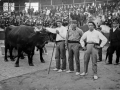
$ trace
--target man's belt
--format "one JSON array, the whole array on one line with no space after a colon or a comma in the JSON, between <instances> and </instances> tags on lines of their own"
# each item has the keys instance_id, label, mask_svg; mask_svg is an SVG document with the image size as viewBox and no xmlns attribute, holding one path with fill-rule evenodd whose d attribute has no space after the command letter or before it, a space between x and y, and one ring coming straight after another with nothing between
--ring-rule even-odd
<instances>
[{"instance_id":1,"label":"man's belt","mask_svg":"<svg viewBox=\"0 0 120 90\"><path fill-rule=\"evenodd\" d=\"M87 44L91 44L98 45L100 44L92 42L87 42Z\"/></svg>"},{"instance_id":2,"label":"man's belt","mask_svg":"<svg viewBox=\"0 0 120 90\"><path fill-rule=\"evenodd\" d=\"M81 43L78 41L72 41L68 40L68 43Z\"/></svg>"},{"instance_id":3,"label":"man's belt","mask_svg":"<svg viewBox=\"0 0 120 90\"><path fill-rule=\"evenodd\" d=\"M101 45L100 44L92 42L87 42L87 44L93 44L94 46L94 48L99 49L96 47Z\"/></svg>"},{"instance_id":4,"label":"man's belt","mask_svg":"<svg viewBox=\"0 0 120 90\"><path fill-rule=\"evenodd\" d=\"M60 42L64 42L66 40L58 40L60 41L56 41L56 43Z\"/></svg>"}]
</instances>

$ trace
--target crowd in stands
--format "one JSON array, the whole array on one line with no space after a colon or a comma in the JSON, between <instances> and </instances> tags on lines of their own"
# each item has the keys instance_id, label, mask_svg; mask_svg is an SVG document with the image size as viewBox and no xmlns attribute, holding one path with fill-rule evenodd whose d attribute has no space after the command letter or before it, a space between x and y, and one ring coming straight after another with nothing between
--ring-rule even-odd
<instances>
[{"instance_id":1,"label":"crowd in stands","mask_svg":"<svg viewBox=\"0 0 120 90\"><path fill-rule=\"evenodd\" d=\"M27 11L23 10L23 11L3 12L0 13L0 27L3 28L4 28L12 24L13 25L17 26L22 24L33 25L38 24L42 24L46 26L56 25L54 24L57 19L62 19L65 26L68 24L69 20L69 19L76 20L78 24L78 26L82 26L87 23L87 21L91 20L97 17L98 17L106 24L111 27L111 24L113 19L117 19L119 22L120 24L120 2L118 3L111 2L113 3L96 4L94 3L85 5L79 4L81 5L68 5L54 6L51 8L45 7L47 8L41 8L40 12L36 11L34 13L34 9L32 8Z\"/></svg>"}]
</instances>

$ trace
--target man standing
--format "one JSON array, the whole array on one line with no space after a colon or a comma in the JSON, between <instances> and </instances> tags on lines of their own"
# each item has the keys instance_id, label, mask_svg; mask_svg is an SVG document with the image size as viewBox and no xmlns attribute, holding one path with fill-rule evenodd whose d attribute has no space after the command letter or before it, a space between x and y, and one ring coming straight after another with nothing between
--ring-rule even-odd
<instances>
[{"instance_id":1,"label":"man standing","mask_svg":"<svg viewBox=\"0 0 120 90\"><path fill-rule=\"evenodd\" d=\"M119 64L120 50L120 30L119 25L117 20L115 20L113 21L112 30L111 28L109 36L110 46L109 50L110 48L109 52L110 51L109 53L109 57L108 64L112 64L112 59L114 51L116 51L116 54L117 56L115 65L118 65Z\"/></svg>"},{"instance_id":2,"label":"man standing","mask_svg":"<svg viewBox=\"0 0 120 90\"><path fill-rule=\"evenodd\" d=\"M101 62L102 60L102 48L99 48L98 51L98 61L96 62ZM102 27L98 27L97 30L101 33L102 33L101 28ZM99 44L101 44L101 40L100 39Z\"/></svg>"},{"instance_id":3,"label":"man standing","mask_svg":"<svg viewBox=\"0 0 120 90\"><path fill-rule=\"evenodd\" d=\"M77 22L78 21L74 20L70 22L72 23L71 24L67 34L66 45L68 48L68 53L69 57L68 58L69 66L69 70L66 72L70 73L74 71L74 58L75 56L76 66L76 75L79 75L80 73L80 62L79 57L80 43L80 39L83 34L83 31L77 27Z\"/></svg>"},{"instance_id":4,"label":"man standing","mask_svg":"<svg viewBox=\"0 0 120 90\"><path fill-rule=\"evenodd\" d=\"M86 50L84 54L84 72L81 74L79 75L87 75L88 70L88 66L90 58L90 54L91 55L92 65L93 72L94 74L93 78L96 79L98 79L97 72L97 58L98 50L99 48L103 48L103 47L107 42L107 40L105 36L99 32L100 31L95 30L95 26L96 27L94 22L90 22L88 23L89 29L89 30L85 32L81 38L80 42L82 47ZM100 40L101 40L101 44L99 45L98 45ZM85 48L85 42L86 40L86 44L87 44Z\"/></svg>"},{"instance_id":5,"label":"man standing","mask_svg":"<svg viewBox=\"0 0 120 90\"><path fill-rule=\"evenodd\" d=\"M62 20L57 20L57 26L59 27L55 28L47 28L45 29L52 33L56 33L57 34L56 39L56 52L55 56L56 62L56 68L52 70L54 70L60 72L67 70L66 69L66 54L65 43L67 31L67 28L63 26L62 25ZM61 65L61 61L62 59L62 63Z\"/></svg>"}]
</instances>

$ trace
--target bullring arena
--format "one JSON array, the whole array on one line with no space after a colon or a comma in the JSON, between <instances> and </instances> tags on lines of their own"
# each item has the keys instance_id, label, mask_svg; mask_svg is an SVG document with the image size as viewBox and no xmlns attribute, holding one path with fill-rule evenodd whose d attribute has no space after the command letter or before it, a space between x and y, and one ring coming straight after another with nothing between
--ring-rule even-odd
<instances>
[{"instance_id":1,"label":"bullring arena","mask_svg":"<svg viewBox=\"0 0 120 90\"><path fill-rule=\"evenodd\" d=\"M102 53L103 57L101 62L97 62L97 67L98 79L96 80L93 79L92 63L91 59L89 63L88 73L89 74L85 76L77 75L75 73L75 71L71 73L69 73L65 72L69 69L68 64L68 49L66 53L67 61L67 65L66 71L59 72L52 70L54 69L56 65L55 54L56 51L54 46L55 42L53 41L49 41L45 46L47 50L47 54L43 52L43 57L45 61L45 63L40 62L40 57L39 52L35 47L33 59L34 66L29 66L28 61L27 55L25 53L25 57L24 59L20 59L20 64L19 62L20 67L15 67L15 62L17 59L16 57L14 62L13 60L12 62L9 57L7 62L4 61L5 51L4 40L5 38L4 31L9 25L13 24L16 26L23 24L31 26L42 25L45 27L50 27L53 20L57 18L62 18L64 25L68 24L69 20L73 20L74 18L77 22L79 28L80 27L84 32L88 30L87 21L90 20L95 20L96 24L100 24L100 20L102 20L103 21L106 28L102 28L102 30L104 34L107 38L108 39L109 34L109 30L107 29L111 28L111 22L113 18L118 20L120 25L120 6L119 8L120 3L119 0L86 0L48 0L22 0L18 2L15 2L18 0L4 0L0 0L0 54L0 90L120 90L120 63L119 61L118 65L114 65L116 60L116 54L113 54L113 64L111 64L107 65L108 59L106 61L106 56L108 45L109 47L109 41L103 48ZM79 59L80 57L80 72L81 74L84 70L84 55L85 51L83 50L79 50L80 54ZM80 19L74 17L76 14L72 12L80 13ZM74 61L74 66L76 69L75 59ZM36 3L34 2L38 2L38 4L33 4L31 3ZM87 8L87 12L83 9ZM49 10L51 10L51 14L50 15ZM112 13L107 15L106 14L106 13ZM86 16L85 20L83 17ZM102 17L103 15L103 19L99 18ZM41 10L43 12L38 12ZM10 3L14 3L15 4L10 4ZM49 70L49 66L50 68L50 73ZM92 5L91 7L90 9L90 5ZM106 18L104 18L105 14ZM51 61L51 65L50 67L50 63ZM11 14L14 13L13 15ZM53 52L53 57L52 55Z\"/></svg>"}]
</instances>

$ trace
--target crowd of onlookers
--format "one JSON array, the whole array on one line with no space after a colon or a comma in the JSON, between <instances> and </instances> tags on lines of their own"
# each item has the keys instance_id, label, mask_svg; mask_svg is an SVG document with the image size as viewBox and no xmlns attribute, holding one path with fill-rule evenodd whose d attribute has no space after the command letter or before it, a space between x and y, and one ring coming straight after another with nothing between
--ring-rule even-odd
<instances>
[{"instance_id":1,"label":"crowd of onlookers","mask_svg":"<svg viewBox=\"0 0 120 90\"><path fill-rule=\"evenodd\" d=\"M110 26L110 24L112 21L112 19L117 19L120 23L120 3L113 3L115 2L106 4L105 3L101 5L101 4L96 5L95 3L84 5L66 5L58 6L54 6L51 8L41 8L40 12L36 11L34 13L34 9L32 8L27 11L23 10L24 11L20 11L6 12L1 12L0 15L0 27L3 28L12 24L17 26L22 24L33 25L38 24L42 24L46 26L50 26L52 23L54 26L54 22L58 19L62 19L63 20L63 24L66 25L69 21L69 19L76 20L78 24L78 26L82 26L87 23L87 21L91 18L100 16L98 17L105 22L106 20L106 24ZM103 19L104 17L104 21Z\"/></svg>"}]
</instances>

